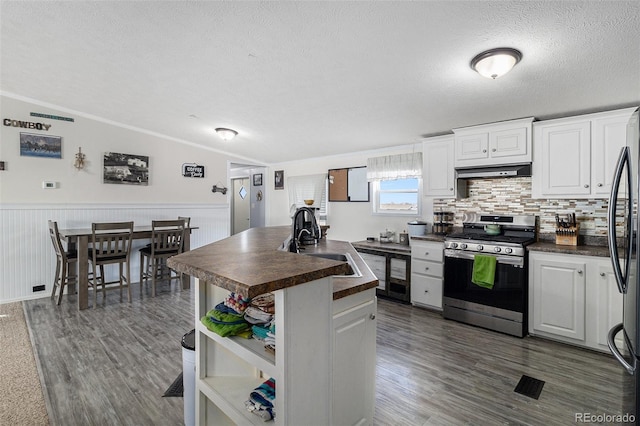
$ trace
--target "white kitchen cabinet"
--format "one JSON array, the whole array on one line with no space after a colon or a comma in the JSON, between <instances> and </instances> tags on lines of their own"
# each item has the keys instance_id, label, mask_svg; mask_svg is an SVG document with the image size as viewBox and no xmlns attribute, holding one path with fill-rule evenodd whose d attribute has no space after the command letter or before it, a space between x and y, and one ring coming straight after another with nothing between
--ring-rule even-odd
<instances>
[{"instance_id":1,"label":"white kitchen cabinet","mask_svg":"<svg viewBox=\"0 0 640 426\"><path fill-rule=\"evenodd\" d=\"M333 327L333 343L334 351L332 373L333 380L332 389L332 425L373 425L375 391L377 304L374 291L376 290L372 289L334 302Z\"/></svg>"},{"instance_id":2,"label":"white kitchen cabinet","mask_svg":"<svg viewBox=\"0 0 640 426\"><path fill-rule=\"evenodd\" d=\"M411 239L411 246L412 251L411 258L411 303L416 306L421 306L439 310L442 310L443 280L444 272L443 243L440 242L419 240Z\"/></svg>"},{"instance_id":3,"label":"white kitchen cabinet","mask_svg":"<svg viewBox=\"0 0 640 426\"><path fill-rule=\"evenodd\" d=\"M423 185L425 197L448 198L452 198L456 196L455 185L454 155L454 135L441 136L423 139Z\"/></svg>"},{"instance_id":4,"label":"white kitchen cabinet","mask_svg":"<svg viewBox=\"0 0 640 426\"><path fill-rule=\"evenodd\" d=\"M486 167L507 164L530 163L532 159L532 152L531 125L533 118L528 118L454 129L455 139L455 168L480 167Z\"/></svg>"},{"instance_id":5,"label":"white kitchen cabinet","mask_svg":"<svg viewBox=\"0 0 640 426\"><path fill-rule=\"evenodd\" d=\"M618 292L609 258L536 252L529 252L529 334L550 338L572 344L608 352L606 339L609 329L622 321L622 295Z\"/></svg>"},{"instance_id":6,"label":"white kitchen cabinet","mask_svg":"<svg viewBox=\"0 0 640 426\"><path fill-rule=\"evenodd\" d=\"M200 321L200 317L228 295L229 291L197 279L196 308L196 423L202 425L241 424L264 424L261 418L247 411L244 404L252 390L271 376L276 380L275 417L274 425L323 424L347 424L352 419L362 420L362 424L372 424L375 386L375 360L376 308L375 289L370 289L332 302L332 279L329 277L275 291L276 345L277 349L275 355L266 352L262 344L256 340L237 337L222 337L208 330ZM352 407L350 412L345 412L344 406Z\"/></svg>"},{"instance_id":7,"label":"white kitchen cabinet","mask_svg":"<svg viewBox=\"0 0 640 426\"><path fill-rule=\"evenodd\" d=\"M608 198L611 187L611 181L620 149L626 142L626 125L634 108L538 122L533 124L534 134L534 154L532 168L532 197L537 198Z\"/></svg>"},{"instance_id":8,"label":"white kitchen cabinet","mask_svg":"<svg viewBox=\"0 0 640 426\"><path fill-rule=\"evenodd\" d=\"M578 343L583 343L585 339L585 307L586 285L586 264L584 259L575 259L566 256L550 255L540 255L536 253L530 255L530 312L533 320L530 325L530 334L540 332L571 339Z\"/></svg>"}]
</instances>

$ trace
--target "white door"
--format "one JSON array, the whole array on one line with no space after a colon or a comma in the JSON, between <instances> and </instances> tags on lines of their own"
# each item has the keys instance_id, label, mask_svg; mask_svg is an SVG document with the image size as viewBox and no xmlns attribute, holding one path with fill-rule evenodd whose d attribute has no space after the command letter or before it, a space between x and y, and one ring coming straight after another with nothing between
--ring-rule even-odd
<instances>
[{"instance_id":1,"label":"white door","mask_svg":"<svg viewBox=\"0 0 640 426\"><path fill-rule=\"evenodd\" d=\"M232 235L241 232L250 228L250 193L249 178L238 178L232 180Z\"/></svg>"}]
</instances>

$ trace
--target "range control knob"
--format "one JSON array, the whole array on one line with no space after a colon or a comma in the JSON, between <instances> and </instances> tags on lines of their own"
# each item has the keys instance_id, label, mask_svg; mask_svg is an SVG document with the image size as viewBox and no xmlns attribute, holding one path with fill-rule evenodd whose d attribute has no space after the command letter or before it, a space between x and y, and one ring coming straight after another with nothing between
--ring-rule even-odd
<instances>
[{"instance_id":1,"label":"range control knob","mask_svg":"<svg viewBox=\"0 0 640 426\"><path fill-rule=\"evenodd\" d=\"M459 244L455 242L451 242L453 243L450 243L450 247L455 249L458 245Z\"/></svg>"},{"instance_id":2,"label":"range control knob","mask_svg":"<svg viewBox=\"0 0 640 426\"><path fill-rule=\"evenodd\" d=\"M505 252L507 253L511 253L514 251L510 248L505 248Z\"/></svg>"},{"instance_id":3,"label":"range control knob","mask_svg":"<svg viewBox=\"0 0 640 426\"><path fill-rule=\"evenodd\" d=\"M461 243L460 246L461 249L465 249L467 248L467 244L465 243Z\"/></svg>"},{"instance_id":4,"label":"range control knob","mask_svg":"<svg viewBox=\"0 0 640 426\"><path fill-rule=\"evenodd\" d=\"M496 252L500 252L501 250L501 248L499 247L495 247L494 250Z\"/></svg>"},{"instance_id":5,"label":"range control knob","mask_svg":"<svg viewBox=\"0 0 640 426\"><path fill-rule=\"evenodd\" d=\"M484 247L482 245L478 245L477 248L478 251L482 251Z\"/></svg>"}]
</instances>

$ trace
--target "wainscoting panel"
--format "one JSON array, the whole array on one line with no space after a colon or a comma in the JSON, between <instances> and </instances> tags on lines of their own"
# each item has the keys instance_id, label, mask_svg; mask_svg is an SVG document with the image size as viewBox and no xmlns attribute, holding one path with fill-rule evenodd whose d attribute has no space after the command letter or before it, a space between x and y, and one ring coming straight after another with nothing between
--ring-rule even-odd
<instances>
[{"instance_id":1,"label":"wainscoting panel","mask_svg":"<svg viewBox=\"0 0 640 426\"><path fill-rule=\"evenodd\" d=\"M152 220L167 219L174 219L180 216L191 217L191 226L200 228L191 232L191 248L193 249L227 237L230 232L229 205L169 204L69 204L61 205L5 204L0 207L0 235L2 239L0 246L0 303L43 297L48 297L51 291L55 268L55 257L53 247L49 238L47 220L57 221L60 229L87 228L94 222L125 221L133 220L137 225L150 225ZM137 282L139 273L139 258L137 250L148 242L142 240L136 240L132 250L132 282ZM117 278L117 270L106 274L108 279ZM34 292L33 286L45 285L45 290Z\"/></svg>"}]
</instances>

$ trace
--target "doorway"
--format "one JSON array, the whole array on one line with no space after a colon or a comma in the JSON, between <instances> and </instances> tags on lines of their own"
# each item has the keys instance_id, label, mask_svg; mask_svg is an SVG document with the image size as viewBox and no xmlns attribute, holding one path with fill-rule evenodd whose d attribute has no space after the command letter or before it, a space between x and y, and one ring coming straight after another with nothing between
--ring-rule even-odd
<instances>
[{"instance_id":1,"label":"doorway","mask_svg":"<svg viewBox=\"0 0 640 426\"><path fill-rule=\"evenodd\" d=\"M236 234L250 228L250 202L249 197L250 193L249 178L235 178L231 180L232 184L232 199L231 214L232 218L231 229L231 235Z\"/></svg>"},{"instance_id":2,"label":"doorway","mask_svg":"<svg viewBox=\"0 0 640 426\"><path fill-rule=\"evenodd\" d=\"M233 235L253 227L265 227L265 210L266 167L256 165L232 163L228 163L228 174L230 181L231 196L230 205L230 227L231 235Z\"/></svg>"}]
</instances>

